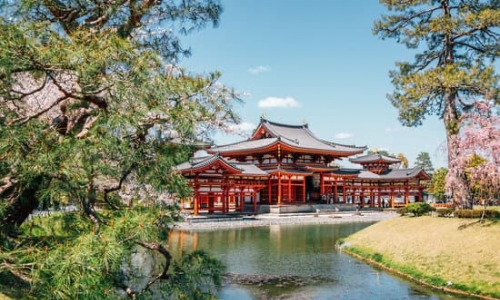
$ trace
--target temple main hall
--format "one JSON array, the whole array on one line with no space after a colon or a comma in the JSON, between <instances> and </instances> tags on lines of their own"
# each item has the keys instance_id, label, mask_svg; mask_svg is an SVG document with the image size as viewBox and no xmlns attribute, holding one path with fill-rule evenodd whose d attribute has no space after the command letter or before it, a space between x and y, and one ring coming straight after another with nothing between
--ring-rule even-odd
<instances>
[{"instance_id":1,"label":"temple main hall","mask_svg":"<svg viewBox=\"0 0 500 300\"><path fill-rule=\"evenodd\" d=\"M260 123L248 140L231 144L214 146L207 149L205 155L193 157L187 162L177 166L177 171L183 174L193 191L193 196L185 202L196 216L200 213L259 212L259 206L282 205L327 204L349 204L361 207L400 207L412 202L423 202L423 192L426 187L423 182L431 178L419 167L404 169L400 167L401 159L376 153L363 155L367 147L339 144L318 138L309 129L308 124L296 125L281 124L262 118ZM358 168L343 168L336 165L335 160L348 158L351 163L361 166Z\"/></svg>"}]
</instances>

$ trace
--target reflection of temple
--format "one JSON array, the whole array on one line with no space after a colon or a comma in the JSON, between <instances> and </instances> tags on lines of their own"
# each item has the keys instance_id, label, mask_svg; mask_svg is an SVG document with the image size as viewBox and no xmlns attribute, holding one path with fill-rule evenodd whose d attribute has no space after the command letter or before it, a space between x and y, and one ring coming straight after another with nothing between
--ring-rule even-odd
<instances>
[{"instance_id":1,"label":"reflection of temple","mask_svg":"<svg viewBox=\"0 0 500 300\"><path fill-rule=\"evenodd\" d=\"M176 168L186 177L195 194L192 200L195 214L202 210L211 213L218 211L226 213L231 210L244 211L245 203L252 204L253 211L257 211L257 205L319 203L348 203L371 207L389 205L393 207L404 205L409 202L422 201L422 192L426 187L419 182L430 178L421 168L405 169L390 169L391 165L400 164L401 160L376 153L349 159L353 163L361 164L364 169L343 169L330 165L334 160L363 153L367 147L362 147L343 145L319 139L309 130L307 125L285 125L262 119L260 124L248 140L232 144L213 147L207 150L210 155L193 158Z\"/></svg>"}]
</instances>

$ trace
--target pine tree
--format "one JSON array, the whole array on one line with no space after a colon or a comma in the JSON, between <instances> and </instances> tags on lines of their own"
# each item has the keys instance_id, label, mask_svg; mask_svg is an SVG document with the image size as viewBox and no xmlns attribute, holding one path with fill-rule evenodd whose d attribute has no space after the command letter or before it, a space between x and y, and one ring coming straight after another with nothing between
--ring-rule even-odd
<instances>
[{"instance_id":1,"label":"pine tree","mask_svg":"<svg viewBox=\"0 0 500 300\"><path fill-rule=\"evenodd\" d=\"M460 117L465 110L470 109L475 101L482 98L491 99L499 103L498 77L495 73L493 61L500 53L499 42L500 2L496 0L483 1L477 0L441 0L407 1L380 0L393 14L384 16L374 24L374 33L384 38L394 38L398 42L417 52L413 62L397 62L398 69L389 73L395 90L388 98L399 111L399 119L405 126L419 126L427 115L435 114L443 119L447 135L449 172L460 178L453 188L453 198L458 205L466 204L469 193L464 174L456 169L454 161L460 156L457 139L461 121Z\"/></svg>"},{"instance_id":2,"label":"pine tree","mask_svg":"<svg viewBox=\"0 0 500 300\"><path fill-rule=\"evenodd\" d=\"M418 166L422 168L423 170L429 174L433 174L432 173L434 170L430 156L428 152L420 152L417 157L415 162L415 166Z\"/></svg>"},{"instance_id":3,"label":"pine tree","mask_svg":"<svg viewBox=\"0 0 500 300\"><path fill-rule=\"evenodd\" d=\"M238 120L230 108L236 94L218 82L219 73L195 77L174 64L177 59L189 53L180 44L179 33L169 28L179 28L182 35L210 24L217 25L221 11L219 1L205 0L181 1L143 1L0 0L0 275L9 274L31 284L28 297L59 299L94 299L113 298L113 289L121 289L130 296L139 297L141 292L122 285L118 279L121 263L134 247L142 247L163 255L167 263L164 272L153 281L164 281L166 288L173 290L172 282L191 282L180 290L186 299L192 298L190 293L203 294L189 289L198 280L183 278L187 274L216 278L220 274L220 268L173 274L170 257L163 243L173 221L178 219L177 199L190 194L185 180L171 168L186 159L196 143L207 137L210 130ZM37 208L68 207L79 207L77 212L63 214L52 227L50 218L43 222L26 219ZM127 203L119 196L126 182L131 182L135 191ZM215 264L203 255L189 256L199 268ZM169 192L169 201L158 201L153 192Z\"/></svg>"}]
</instances>

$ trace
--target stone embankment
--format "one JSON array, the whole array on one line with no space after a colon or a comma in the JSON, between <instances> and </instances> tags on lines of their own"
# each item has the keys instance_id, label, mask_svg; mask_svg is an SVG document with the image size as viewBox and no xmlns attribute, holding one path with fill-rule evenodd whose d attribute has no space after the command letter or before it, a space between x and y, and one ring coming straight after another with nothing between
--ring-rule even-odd
<instances>
[{"instance_id":1,"label":"stone embankment","mask_svg":"<svg viewBox=\"0 0 500 300\"><path fill-rule=\"evenodd\" d=\"M359 222L375 222L390 218L397 216L395 212L362 212L358 214L354 212L320 213L310 214L282 214L276 215L270 214L266 214L251 216L216 216L186 217L184 221L176 224L177 230L200 230L205 229L255 227L259 226L280 225L324 224L335 224Z\"/></svg>"}]
</instances>

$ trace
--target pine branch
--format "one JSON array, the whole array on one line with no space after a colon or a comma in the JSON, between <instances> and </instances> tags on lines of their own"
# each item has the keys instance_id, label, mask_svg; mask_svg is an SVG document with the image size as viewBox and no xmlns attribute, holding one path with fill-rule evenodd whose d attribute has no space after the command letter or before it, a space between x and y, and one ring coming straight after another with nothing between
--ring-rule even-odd
<instances>
[{"instance_id":1,"label":"pine branch","mask_svg":"<svg viewBox=\"0 0 500 300\"><path fill-rule=\"evenodd\" d=\"M114 209L118 209L118 207L117 207L109 201L108 196L109 193L120 190L122 187L123 183L130 174L135 169L136 165L134 162L123 174L121 177L117 186L110 188L104 189L104 201Z\"/></svg>"},{"instance_id":2,"label":"pine branch","mask_svg":"<svg viewBox=\"0 0 500 300\"><path fill-rule=\"evenodd\" d=\"M148 243L140 241L139 241L135 243L147 249L158 252L159 253L166 259L165 265L162 272L147 283L145 290L148 290L152 284L161 279L167 279L168 277L168 271L171 263L172 257L171 255L165 247L159 243Z\"/></svg>"}]
</instances>

